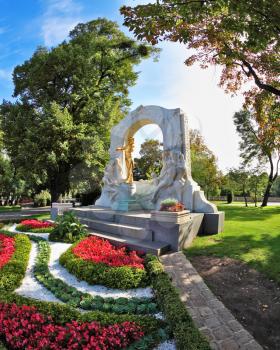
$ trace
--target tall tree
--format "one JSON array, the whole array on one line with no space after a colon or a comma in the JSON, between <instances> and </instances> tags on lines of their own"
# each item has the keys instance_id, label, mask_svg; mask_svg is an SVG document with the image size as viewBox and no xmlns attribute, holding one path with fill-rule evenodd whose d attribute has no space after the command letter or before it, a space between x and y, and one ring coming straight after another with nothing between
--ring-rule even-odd
<instances>
[{"instance_id":1,"label":"tall tree","mask_svg":"<svg viewBox=\"0 0 280 350\"><path fill-rule=\"evenodd\" d=\"M192 166L192 176L195 181L202 187L206 194L207 198L208 198L210 194L216 194L219 190L221 184L222 178L222 174L219 170L217 164L217 160L215 156L211 150L207 146L202 136L198 130L191 130L190 133L191 162Z\"/></svg>"},{"instance_id":2,"label":"tall tree","mask_svg":"<svg viewBox=\"0 0 280 350\"><path fill-rule=\"evenodd\" d=\"M157 43L162 40L184 43L190 51L190 55L185 62L188 66L198 61L203 69L213 64L222 66L223 68L220 80L220 86L224 87L226 91L233 93L240 89L247 81L251 81L255 84L245 92L247 103L255 103L251 96L255 96L261 91L265 91L280 97L280 81L279 77L280 69L279 55L280 41L280 0L187 0L183 1L171 0L159 0L145 5L139 5L135 7L125 6L121 8L121 12L124 16L124 22L138 39L145 39L153 44Z\"/></svg>"},{"instance_id":3,"label":"tall tree","mask_svg":"<svg viewBox=\"0 0 280 350\"><path fill-rule=\"evenodd\" d=\"M235 113L234 118L234 124L236 125L236 129L241 138L240 146L241 156L246 164L250 164L255 161L258 161L260 165L264 162L268 163L269 167L269 174L266 189L264 193L262 204L263 207L267 205L268 200L272 186L278 176L280 157L280 118L279 109L275 109L273 104L272 108L262 109L260 114L255 114L254 111L245 110Z\"/></svg>"},{"instance_id":4,"label":"tall tree","mask_svg":"<svg viewBox=\"0 0 280 350\"><path fill-rule=\"evenodd\" d=\"M245 206L247 207L248 205L248 198L247 198L249 194L249 185L250 173L243 167L241 167L237 169L234 168L230 169L227 175L229 189L230 188L236 195L237 191L241 193L244 199Z\"/></svg>"},{"instance_id":5,"label":"tall tree","mask_svg":"<svg viewBox=\"0 0 280 350\"><path fill-rule=\"evenodd\" d=\"M140 158L135 158L134 176L136 180L142 179L146 180L147 179L151 179L153 173L159 175L160 171L162 167L162 150L161 143L157 140L151 139L147 139L141 144L140 153Z\"/></svg>"},{"instance_id":6,"label":"tall tree","mask_svg":"<svg viewBox=\"0 0 280 350\"><path fill-rule=\"evenodd\" d=\"M60 195L69 192L71 175L82 166L89 169L90 176L98 182L102 173L104 165L108 156L107 152L111 127L124 116L130 104L128 97L128 88L135 84L138 75L133 68L143 58L147 58L156 50L145 44L139 44L120 31L116 23L103 19L98 19L87 23L78 25L70 33L70 39L51 49L41 47L37 49L31 58L15 68L13 74L14 86L14 96L18 101L14 103L4 101L0 109L2 127L5 134L5 147L9 156L17 167L23 169L27 177L36 176L42 187L49 188L52 196L52 201L56 201Z\"/></svg>"}]
</instances>

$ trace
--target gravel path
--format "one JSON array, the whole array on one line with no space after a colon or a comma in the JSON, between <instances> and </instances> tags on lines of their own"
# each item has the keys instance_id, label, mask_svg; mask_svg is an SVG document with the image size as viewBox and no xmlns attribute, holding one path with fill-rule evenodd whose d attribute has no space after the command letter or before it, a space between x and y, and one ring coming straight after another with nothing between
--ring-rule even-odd
<instances>
[{"instance_id":1,"label":"gravel path","mask_svg":"<svg viewBox=\"0 0 280 350\"><path fill-rule=\"evenodd\" d=\"M94 285L90 285L84 281L80 281L73 275L68 272L64 267L59 264L59 259L60 255L66 251L71 245L71 244L55 242L49 242L51 248L51 252L49 264L49 268L54 277L59 278L69 285L73 286L82 292L91 294L93 296L111 297L116 298L121 297L130 298L135 297L140 298L144 297L149 298L153 297L153 293L151 288L141 288L131 289L123 291L121 290L108 288L104 286ZM37 236L48 240L48 233L38 234L39 233L20 232L16 230L16 224L9 228L11 232Z\"/></svg>"},{"instance_id":2,"label":"gravel path","mask_svg":"<svg viewBox=\"0 0 280 350\"><path fill-rule=\"evenodd\" d=\"M32 246L30 254L30 257L28 265L25 276L20 287L14 291L16 292L16 293L23 296L32 298L44 301L61 302L61 301L56 298L56 297L37 281L33 275L33 266L34 266L37 253L37 244L32 242Z\"/></svg>"}]
</instances>

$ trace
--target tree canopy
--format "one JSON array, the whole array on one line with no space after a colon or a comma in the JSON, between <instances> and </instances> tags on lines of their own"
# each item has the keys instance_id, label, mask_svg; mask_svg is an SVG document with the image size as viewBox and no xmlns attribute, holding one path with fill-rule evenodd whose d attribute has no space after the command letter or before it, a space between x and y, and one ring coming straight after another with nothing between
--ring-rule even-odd
<instances>
[{"instance_id":1,"label":"tree canopy","mask_svg":"<svg viewBox=\"0 0 280 350\"><path fill-rule=\"evenodd\" d=\"M262 206L266 206L267 204L271 188L278 175L280 159L280 114L273 108L262 114L256 116L253 111L244 109L234 114L234 122L237 131L241 138L240 146L241 156L243 159L245 164L249 164L257 160L260 168L262 163L269 163L269 173L267 185L262 204Z\"/></svg>"},{"instance_id":2,"label":"tree canopy","mask_svg":"<svg viewBox=\"0 0 280 350\"><path fill-rule=\"evenodd\" d=\"M98 19L84 24L78 24L70 33L70 39L51 49L39 47L30 59L15 68L13 74L15 102L2 102L0 113L1 127L4 132L4 148L17 169L37 186L50 189L53 201L57 200L60 195L66 193L70 190L71 178L83 168L84 177L98 185L108 156L110 128L125 115L130 104L128 93L129 87L135 84L138 74L133 68L144 58L148 57L157 50L146 44L140 44L126 36L118 27L116 23L105 19Z\"/></svg>"},{"instance_id":3,"label":"tree canopy","mask_svg":"<svg viewBox=\"0 0 280 350\"><path fill-rule=\"evenodd\" d=\"M190 130L190 138L191 160L192 177L202 188L205 191L207 198L211 195L215 195L219 194L219 189L221 185L222 178L222 174L219 170L217 164L217 160L215 156L211 150L207 146L201 134L198 130Z\"/></svg>"},{"instance_id":4,"label":"tree canopy","mask_svg":"<svg viewBox=\"0 0 280 350\"><path fill-rule=\"evenodd\" d=\"M201 67L205 68L213 64L223 66L220 80L220 84L227 92L234 93L242 87L244 91L245 83L252 81L254 85L250 84L245 93L247 104L254 103L253 97L261 91L265 91L279 98L280 94L280 63L279 59L280 39L280 0L187 0L183 1L171 0L159 0L154 3L132 7L128 6L121 7L121 12L124 16L124 22L138 39L144 39L156 45L161 40L183 43L187 45L189 55L185 62L188 66L196 62L200 63Z\"/></svg>"}]
</instances>

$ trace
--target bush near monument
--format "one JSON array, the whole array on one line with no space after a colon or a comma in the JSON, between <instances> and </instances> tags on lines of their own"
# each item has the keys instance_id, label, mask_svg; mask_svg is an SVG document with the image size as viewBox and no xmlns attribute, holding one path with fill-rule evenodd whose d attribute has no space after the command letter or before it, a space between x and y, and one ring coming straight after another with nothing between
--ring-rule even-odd
<instances>
[{"instance_id":1,"label":"bush near monument","mask_svg":"<svg viewBox=\"0 0 280 350\"><path fill-rule=\"evenodd\" d=\"M61 255L59 260L62 265L67 268L69 272L75 275L79 279L84 280L90 284L97 284L104 285L111 288L126 289L146 286L148 282L146 270L145 270L143 265L139 265L139 257L134 253L131 255L132 259L137 256L137 264L134 260L125 260L130 258L125 257L123 249L112 248L106 252L101 252L99 251L94 260L87 260L76 255L74 252L79 252L79 245L84 241L80 241L69 248L66 252ZM111 259L110 255L114 250L115 257ZM123 261L127 261L130 265L126 265ZM134 266L142 266L140 267L131 267L131 263ZM122 261L124 265L120 265L120 261ZM115 254L119 252L120 256L115 255Z\"/></svg>"},{"instance_id":2,"label":"bush near monument","mask_svg":"<svg viewBox=\"0 0 280 350\"><path fill-rule=\"evenodd\" d=\"M64 213L63 216L58 216L55 227L52 231L49 236L49 240L52 241L58 242L73 243L88 235L88 233L86 229L86 225L81 224L78 218L70 211Z\"/></svg>"}]
</instances>

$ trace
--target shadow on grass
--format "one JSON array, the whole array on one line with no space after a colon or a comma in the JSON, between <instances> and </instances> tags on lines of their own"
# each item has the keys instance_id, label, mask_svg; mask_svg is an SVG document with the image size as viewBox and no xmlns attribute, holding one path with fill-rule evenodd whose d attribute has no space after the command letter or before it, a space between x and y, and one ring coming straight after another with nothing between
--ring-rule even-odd
<instances>
[{"instance_id":1,"label":"shadow on grass","mask_svg":"<svg viewBox=\"0 0 280 350\"><path fill-rule=\"evenodd\" d=\"M207 256L228 257L243 261L251 266L264 273L264 274L280 283L280 231L279 235L273 237L263 234L257 236L249 235L236 236L232 235L222 236L223 237L217 236L208 237L208 241L211 240L209 244L203 247L195 245L183 251L187 257L202 255Z\"/></svg>"},{"instance_id":2,"label":"shadow on grass","mask_svg":"<svg viewBox=\"0 0 280 350\"><path fill-rule=\"evenodd\" d=\"M280 221L280 206L278 207L267 207L263 208L259 207L252 207L232 206L232 207L225 205L219 205L218 207L220 211L225 211L226 215L226 220L245 221L255 221L264 220L268 219L268 218L278 214L279 216L279 223Z\"/></svg>"}]
</instances>

